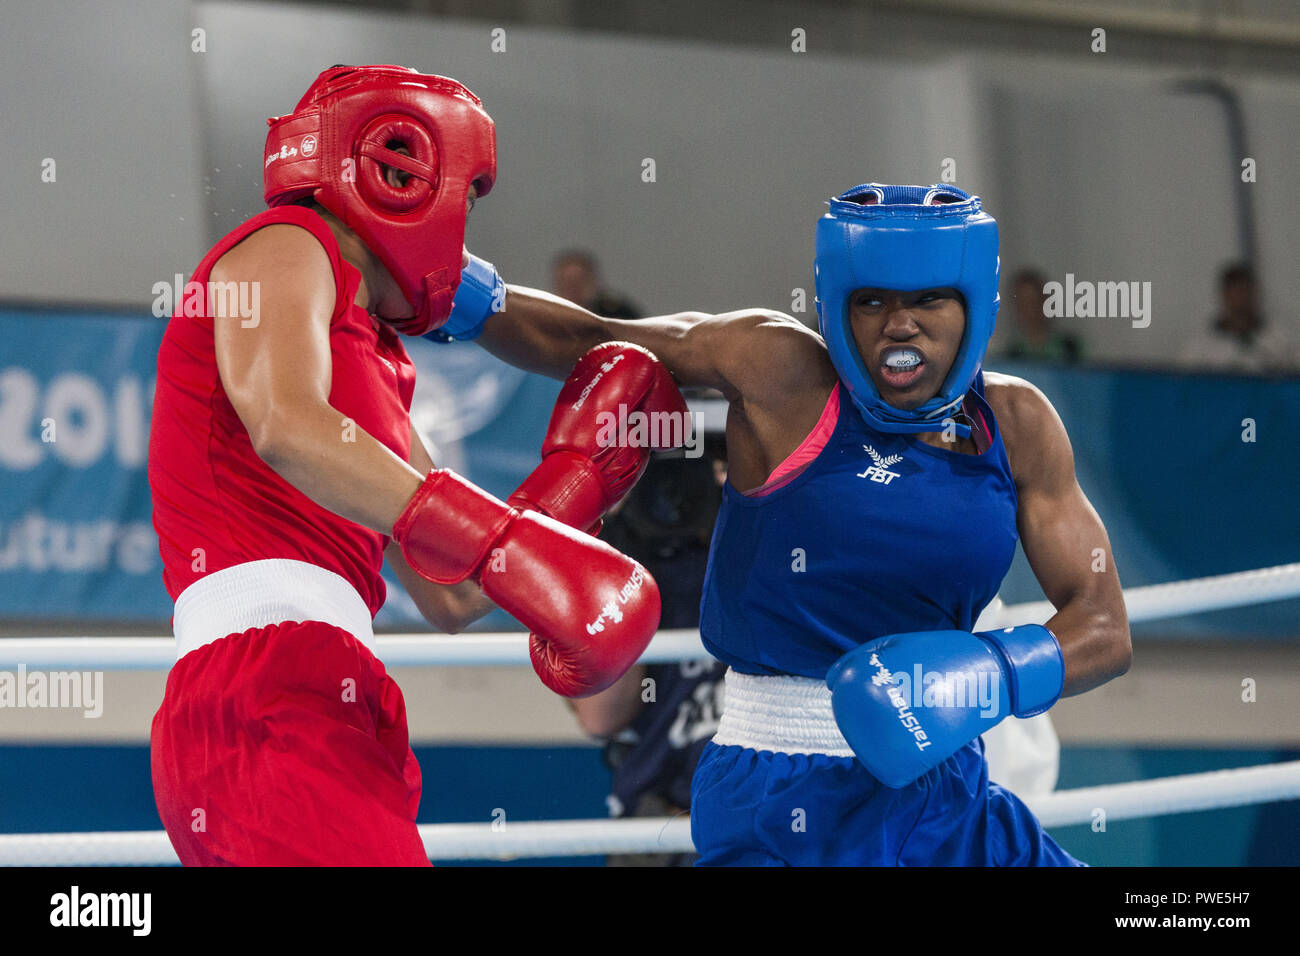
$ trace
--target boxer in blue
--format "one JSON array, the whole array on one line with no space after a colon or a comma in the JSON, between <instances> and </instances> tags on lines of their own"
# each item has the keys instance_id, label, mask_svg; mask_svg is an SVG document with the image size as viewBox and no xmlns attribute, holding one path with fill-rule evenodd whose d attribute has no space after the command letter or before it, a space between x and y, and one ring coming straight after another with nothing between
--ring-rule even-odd
<instances>
[{"instance_id":1,"label":"boxer in blue","mask_svg":"<svg viewBox=\"0 0 1300 956\"><path fill-rule=\"evenodd\" d=\"M729 666L722 723L699 763L692 792L692 825L701 865L1075 865L1016 796L989 780L980 734L1009 715L1029 716L1125 673L1132 657L1128 624L1106 530L1076 482L1069 438L1048 399L1026 380L981 370L998 305L998 229L977 198L947 184L924 187L865 184L836 197L817 227L816 267L820 336L788 316L754 309L713 316L692 313L634 322L602 319L544 293L504 285L489 263L470 261L447 334L477 339L493 353L522 368L562 377L586 349L607 340L628 340L655 352L682 385L718 387L730 402L727 431L730 472L715 532L701 613L701 632L708 650ZM1045 624L971 633L1011 564L1018 538L1056 614Z\"/></svg>"}]
</instances>

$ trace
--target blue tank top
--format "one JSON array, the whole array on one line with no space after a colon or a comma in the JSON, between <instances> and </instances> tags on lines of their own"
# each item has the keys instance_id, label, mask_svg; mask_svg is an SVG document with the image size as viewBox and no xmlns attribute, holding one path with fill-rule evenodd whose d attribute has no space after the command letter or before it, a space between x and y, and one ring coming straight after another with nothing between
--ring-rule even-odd
<instances>
[{"instance_id":1,"label":"blue tank top","mask_svg":"<svg viewBox=\"0 0 1300 956\"><path fill-rule=\"evenodd\" d=\"M912 435L883 433L869 429L841 383L839 417L823 450L792 481L761 497L747 497L727 483L714 532L701 607L701 633L708 652L736 670L748 674L787 674L823 680L834 662L857 645L888 634L941 629L971 630L979 613L992 600L1013 559L1017 540L1017 494L1000 432L985 397L982 372L966 398L986 421L992 443L978 456L925 445Z\"/></svg>"}]
</instances>

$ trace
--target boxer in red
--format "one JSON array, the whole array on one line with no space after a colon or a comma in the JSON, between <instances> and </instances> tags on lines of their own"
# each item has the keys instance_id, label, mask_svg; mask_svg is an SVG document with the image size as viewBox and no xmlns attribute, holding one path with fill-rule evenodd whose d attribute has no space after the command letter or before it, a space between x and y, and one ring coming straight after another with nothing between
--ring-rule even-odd
<instances>
[{"instance_id":1,"label":"boxer in red","mask_svg":"<svg viewBox=\"0 0 1300 956\"><path fill-rule=\"evenodd\" d=\"M372 618L386 597L380 569L385 557L432 625L453 632L498 604L531 629L534 667L547 686L569 696L586 696L609 686L638 658L659 622L656 584L636 563L584 533L638 478L651 449L599 447L591 421L601 407L680 408L682 402L667 372L644 349L614 345L583 358L562 395L538 471L505 503L433 463L408 419L415 374L398 334L425 334L447 322L460 276L467 210L495 179L495 129L477 97L453 80L389 66L331 68L320 75L291 115L271 120L263 173L268 210L229 233L203 258L169 324L160 348L148 472L179 654L150 734L153 781L160 816L184 865L428 865L415 822L422 780L409 744L402 694L374 653Z\"/></svg>"}]
</instances>

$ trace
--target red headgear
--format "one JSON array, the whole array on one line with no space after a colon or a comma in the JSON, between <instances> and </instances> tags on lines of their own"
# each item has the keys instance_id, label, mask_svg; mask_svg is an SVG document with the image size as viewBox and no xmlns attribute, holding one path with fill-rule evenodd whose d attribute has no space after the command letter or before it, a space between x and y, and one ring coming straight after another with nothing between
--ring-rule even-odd
<instances>
[{"instance_id":1,"label":"red headgear","mask_svg":"<svg viewBox=\"0 0 1300 956\"><path fill-rule=\"evenodd\" d=\"M457 81L396 66L335 67L320 74L291 115L269 118L264 167L264 198L271 207L310 196L358 234L394 277L416 316L390 323L405 334L422 335L445 323L460 279L467 195L472 183L480 196L490 191L496 176L495 127L478 98ZM385 175L385 165L410 173L404 186L391 186ZM409 157L395 151L406 146Z\"/></svg>"}]
</instances>

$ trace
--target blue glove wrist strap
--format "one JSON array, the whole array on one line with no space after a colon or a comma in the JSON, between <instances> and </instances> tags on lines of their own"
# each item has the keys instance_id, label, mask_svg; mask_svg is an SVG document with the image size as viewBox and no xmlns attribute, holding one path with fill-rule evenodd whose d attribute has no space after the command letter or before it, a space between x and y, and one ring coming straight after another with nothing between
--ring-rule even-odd
<instances>
[{"instance_id":1,"label":"blue glove wrist strap","mask_svg":"<svg viewBox=\"0 0 1300 956\"><path fill-rule=\"evenodd\" d=\"M1011 713L1022 718L1044 713L1059 699L1064 683L1064 661L1059 643L1050 630L1043 625L1031 624L977 633L976 636L991 644L1000 654L1008 668L1011 693Z\"/></svg>"},{"instance_id":2,"label":"blue glove wrist strap","mask_svg":"<svg viewBox=\"0 0 1300 956\"><path fill-rule=\"evenodd\" d=\"M437 329L429 333L426 337L439 342L470 341L478 338L488 317L505 306L505 284L492 264L471 254L468 265L462 270L461 279L455 294L450 315L447 321Z\"/></svg>"}]
</instances>

